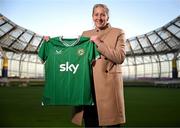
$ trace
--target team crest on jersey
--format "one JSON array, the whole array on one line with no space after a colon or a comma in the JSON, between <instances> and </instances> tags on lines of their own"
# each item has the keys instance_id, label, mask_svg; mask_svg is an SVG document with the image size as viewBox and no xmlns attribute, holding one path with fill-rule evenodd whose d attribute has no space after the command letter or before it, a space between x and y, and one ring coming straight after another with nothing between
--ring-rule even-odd
<instances>
[{"instance_id":1,"label":"team crest on jersey","mask_svg":"<svg viewBox=\"0 0 180 128\"><path fill-rule=\"evenodd\" d=\"M78 49L78 51L77 52L79 56L85 55L83 54L85 53L84 49Z\"/></svg>"}]
</instances>

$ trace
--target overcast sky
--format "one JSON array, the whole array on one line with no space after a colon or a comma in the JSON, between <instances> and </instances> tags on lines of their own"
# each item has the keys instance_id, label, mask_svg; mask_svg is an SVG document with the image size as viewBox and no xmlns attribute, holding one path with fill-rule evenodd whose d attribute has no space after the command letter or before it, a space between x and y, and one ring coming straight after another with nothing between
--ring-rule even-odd
<instances>
[{"instance_id":1,"label":"overcast sky","mask_svg":"<svg viewBox=\"0 0 180 128\"><path fill-rule=\"evenodd\" d=\"M180 15L180 0L0 0L0 13L8 18L17 24L23 27L41 35L57 36L61 35L65 36L72 37L80 35L84 30L88 30L94 28L94 26L91 15L92 15L92 9L94 4L100 3L104 3L109 7L110 11L110 18L109 23L110 21L111 26L124 29L126 33L127 38L143 34L158 28L164 25L174 19Z\"/></svg>"}]
</instances>

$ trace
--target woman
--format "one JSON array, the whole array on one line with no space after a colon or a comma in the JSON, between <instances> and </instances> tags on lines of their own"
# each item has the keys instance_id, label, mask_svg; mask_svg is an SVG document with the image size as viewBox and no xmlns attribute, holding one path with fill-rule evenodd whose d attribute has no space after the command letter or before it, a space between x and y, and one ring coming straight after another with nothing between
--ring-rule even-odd
<instances>
[{"instance_id":1,"label":"woman","mask_svg":"<svg viewBox=\"0 0 180 128\"><path fill-rule=\"evenodd\" d=\"M109 10L106 5L102 4L96 4L93 8L92 17L95 27L96 28L88 31L84 31L82 35L85 36L90 37L92 42L97 45L97 49L101 54L101 58L97 60L93 68L94 87L93 85L94 95L96 103L94 106L90 106L78 107L76 109L73 117L72 122L80 125L84 116L85 126L86 127L111 126L115 127L121 124L125 123L125 109L124 105L123 82L121 69L121 65L125 58L125 35L122 29L115 28L111 27L108 22L109 18Z\"/></svg>"}]
</instances>

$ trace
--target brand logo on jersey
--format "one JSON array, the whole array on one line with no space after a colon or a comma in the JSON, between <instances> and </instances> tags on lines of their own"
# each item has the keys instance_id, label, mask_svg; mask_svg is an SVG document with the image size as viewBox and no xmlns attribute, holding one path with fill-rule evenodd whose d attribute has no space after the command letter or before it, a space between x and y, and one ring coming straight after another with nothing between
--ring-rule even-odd
<instances>
[{"instance_id":1,"label":"brand logo on jersey","mask_svg":"<svg viewBox=\"0 0 180 128\"><path fill-rule=\"evenodd\" d=\"M56 54L62 54L62 50L58 50L60 51L56 50Z\"/></svg>"},{"instance_id":2,"label":"brand logo on jersey","mask_svg":"<svg viewBox=\"0 0 180 128\"><path fill-rule=\"evenodd\" d=\"M75 74L79 66L79 64L75 65L73 64L69 64L69 62L64 63L66 64L60 64L59 67L61 72L68 71L73 72L73 74Z\"/></svg>"},{"instance_id":3,"label":"brand logo on jersey","mask_svg":"<svg viewBox=\"0 0 180 128\"><path fill-rule=\"evenodd\" d=\"M85 53L84 49L78 49L77 53L79 53L77 54L81 56Z\"/></svg>"}]
</instances>

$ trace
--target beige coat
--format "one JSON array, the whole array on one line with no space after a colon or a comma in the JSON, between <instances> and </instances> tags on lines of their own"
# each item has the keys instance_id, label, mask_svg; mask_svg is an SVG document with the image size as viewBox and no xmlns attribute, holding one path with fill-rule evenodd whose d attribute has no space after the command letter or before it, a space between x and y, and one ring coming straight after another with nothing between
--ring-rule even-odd
<instances>
[{"instance_id":1,"label":"beige coat","mask_svg":"<svg viewBox=\"0 0 180 128\"><path fill-rule=\"evenodd\" d=\"M104 30L101 30L95 29L83 32L83 36L91 37L93 35L98 35L104 43L98 44L97 45L98 50L101 54L101 58L97 60L93 69L94 85L96 98L98 115L99 123L100 126L110 125L121 124L125 123L125 115L124 98L123 81L122 76L121 65L123 62L125 58L125 38L123 30L115 28L111 28L109 24ZM81 125L83 116L83 110L81 107L77 107L73 116L72 121L72 122L76 124Z\"/></svg>"}]
</instances>

